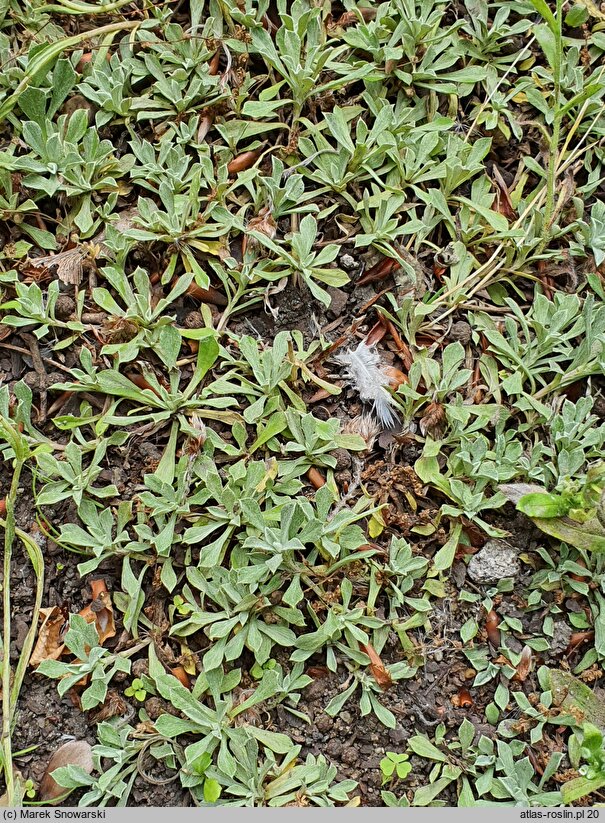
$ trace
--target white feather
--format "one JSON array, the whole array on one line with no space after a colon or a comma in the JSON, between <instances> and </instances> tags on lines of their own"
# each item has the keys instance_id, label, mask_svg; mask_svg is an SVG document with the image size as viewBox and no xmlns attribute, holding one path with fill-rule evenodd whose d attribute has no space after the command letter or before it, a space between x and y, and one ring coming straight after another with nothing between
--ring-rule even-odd
<instances>
[{"instance_id":1,"label":"white feather","mask_svg":"<svg viewBox=\"0 0 605 823\"><path fill-rule=\"evenodd\" d=\"M368 346L363 340L355 349L351 349L335 356L334 359L346 368L345 376L358 393L360 398L364 402L372 404L374 413L378 421L385 427L390 427L399 422L399 417L393 409L395 402L385 387L389 384L389 378L382 370L380 366L380 356L374 347Z\"/></svg>"}]
</instances>

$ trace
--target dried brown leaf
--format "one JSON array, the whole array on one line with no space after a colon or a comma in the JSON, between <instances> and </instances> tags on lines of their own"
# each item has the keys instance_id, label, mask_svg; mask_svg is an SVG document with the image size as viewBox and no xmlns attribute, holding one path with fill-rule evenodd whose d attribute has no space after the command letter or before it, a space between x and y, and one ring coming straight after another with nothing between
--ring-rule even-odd
<instances>
[{"instance_id":1,"label":"dried brown leaf","mask_svg":"<svg viewBox=\"0 0 605 823\"><path fill-rule=\"evenodd\" d=\"M436 402L431 402L426 408L425 413L420 422L420 430L424 436L429 435L435 439L439 439L443 432L445 424L445 409L443 405Z\"/></svg>"},{"instance_id":2,"label":"dried brown leaf","mask_svg":"<svg viewBox=\"0 0 605 823\"><path fill-rule=\"evenodd\" d=\"M322 487L326 483L325 479L317 468L311 467L307 473L307 477L310 483L316 490Z\"/></svg>"},{"instance_id":3,"label":"dried brown leaf","mask_svg":"<svg viewBox=\"0 0 605 823\"><path fill-rule=\"evenodd\" d=\"M330 670L325 666L311 666L306 670L305 674L314 679L322 679L326 677L330 676Z\"/></svg>"},{"instance_id":4,"label":"dried brown leaf","mask_svg":"<svg viewBox=\"0 0 605 823\"><path fill-rule=\"evenodd\" d=\"M369 331L366 337L365 341L368 346L374 345L381 341L384 337L387 330L385 324L380 321L378 321Z\"/></svg>"},{"instance_id":5,"label":"dried brown leaf","mask_svg":"<svg viewBox=\"0 0 605 823\"><path fill-rule=\"evenodd\" d=\"M92 601L79 612L79 615L85 619L88 623L94 623L99 637L99 642L101 646L108 639L115 636L116 632L111 597L107 589L104 579L98 579L91 582Z\"/></svg>"},{"instance_id":6,"label":"dried brown leaf","mask_svg":"<svg viewBox=\"0 0 605 823\"><path fill-rule=\"evenodd\" d=\"M461 708L467 708L472 706L474 702L469 690L463 686L459 689L458 693L452 696L451 701L454 706Z\"/></svg>"},{"instance_id":7,"label":"dried brown leaf","mask_svg":"<svg viewBox=\"0 0 605 823\"><path fill-rule=\"evenodd\" d=\"M356 283L357 286L365 285L385 279L396 270L398 269L400 264L395 260L391 258L384 258L377 263L365 272L362 276Z\"/></svg>"},{"instance_id":8,"label":"dried brown leaf","mask_svg":"<svg viewBox=\"0 0 605 823\"><path fill-rule=\"evenodd\" d=\"M360 16L366 22L374 19L376 15L376 9L366 8L362 8L343 13L334 24L337 26L345 28L360 23Z\"/></svg>"},{"instance_id":9,"label":"dried brown leaf","mask_svg":"<svg viewBox=\"0 0 605 823\"><path fill-rule=\"evenodd\" d=\"M211 129L214 122L214 114L211 112L202 113L198 122L197 141L199 144L203 141Z\"/></svg>"},{"instance_id":10,"label":"dried brown leaf","mask_svg":"<svg viewBox=\"0 0 605 823\"><path fill-rule=\"evenodd\" d=\"M210 76L214 76L218 75L220 59L221 51L219 48L209 62L209 68L208 73Z\"/></svg>"},{"instance_id":11,"label":"dried brown leaf","mask_svg":"<svg viewBox=\"0 0 605 823\"><path fill-rule=\"evenodd\" d=\"M103 704L97 709L89 715L90 721L96 723L108 720L114 717L120 717L125 715L128 711L129 705L121 695L115 689L110 689Z\"/></svg>"},{"instance_id":12,"label":"dried brown leaf","mask_svg":"<svg viewBox=\"0 0 605 823\"><path fill-rule=\"evenodd\" d=\"M36 668L43 660L58 660L65 649L63 639L66 631L69 614L66 605L41 608L40 612L42 622L38 634L37 641L30 658L29 665Z\"/></svg>"},{"instance_id":13,"label":"dried brown leaf","mask_svg":"<svg viewBox=\"0 0 605 823\"><path fill-rule=\"evenodd\" d=\"M186 290L186 295L201 302L215 305L221 307L227 306L228 301L224 294L211 286L206 289L203 288L193 281ZM178 278L175 278L172 285L176 285Z\"/></svg>"},{"instance_id":14,"label":"dried brown leaf","mask_svg":"<svg viewBox=\"0 0 605 823\"><path fill-rule=\"evenodd\" d=\"M493 182L496 187L496 196L493 207L493 210L504 216L509 220L515 220L517 216L511 200L508 188L497 167L493 166Z\"/></svg>"},{"instance_id":15,"label":"dried brown leaf","mask_svg":"<svg viewBox=\"0 0 605 823\"><path fill-rule=\"evenodd\" d=\"M31 259L27 262L35 268L47 270L51 274L55 274L64 283L72 285L78 285L82 282L83 266L83 261L89 254L88 249L83 246L76 246L74 248L52 255Z\"/></svg>"},{"instance_id":16,"label":"dried brown leaf","mask_svg":"<svg viewBox=\"0 0 605 823\"><path fill-rule=\"evenodd\" d=\"M64 797L69 791L57 783L51 775L57 768L73 765L81 768L89 775L93 770L92 749L89 743L83 740L71 740L64 744L55 751L48 764L39 788L39 799L52 804L60 798Z\"/></svg>"},{"instance_id":17,"label":"dried brown leaf","mask_svg":"<svg viewBox=\"0 0 605 823\"><path fill-rule=\"evenodd\" d=\"M568 645L566 652L568 654L572 652L579 646L583 643L590 640L594 638L594 630L589 630L587 631L580 631L572 633Z\"/></svg>"},{"instance_id":18,"label":"dried brown leaf","mask_svg":"<svg viewBox=\"0 0 605 823\"><path fill-rule=\"evenodd\" d=\"M259 210L258 215L250 219L247 225L247 231L255 231L264 235L271 239L275 237L277 230L277 224L268 206L265 206Z\"/></svg>"},{"instance_id":19,"label":"dried brown leaf","mask_svg":"<svg viewBox=\"0 0 605 823\"><path fill-rule=\"evenodd\" d=\"M516 672L515 679L522 682L526 679L530 672L532 664L533 655L532 650L529 646L525 645L522 650L520 660L516 668Z\"/></svg>"},{"instance_id":20,"label":"dried brown leaf","mask_svg":"<svg viewBox=\"0 0 605 823\"><path fill-rule=\"evenodd\" d=\"M388 690L392 685L392 678L378 654L370 644L360 644L361 650L367 654L370 660L370 671L376 682L382 690Z\"/></svg>"},{"instance_id":21,"label":"dried brown leaf","mask_svg":"<svg viewBox=\"0 0 605 823\"><path fill-rule=\"evenodd\" d=\"M228 174L231 175L239 173L252 167L261 155L263 150L258 149L256 150L246 151L232 159L229 163L227 167Z\"/></svg>"},{"instance_id":22,"label":"dried brown leaf","mask_svg":"<svg viewBox=\"0 0 605 823\"><path fill-rule=\"evenodd\" d=\"M493 609L486 615L485 626L489 641L495 648L499 647L500 643L500 632L498 627L501 620Z\"/></svg>"},{"instance_id":23,"label":"dried brown leaf","mask_svg":"<svg viewBox=\"0 0 605 823\"><path fill-rule=\"evenodd\" d=\"M389 378L389 385L394 389L396 389L403 384L408 382L407 376L400 370L392 366L383 366L382 369L383 373Z\"/></svg>"},{"instance_id":24,"label":"dried brown leaf","mask_svg":"<svg viewBox=\"0 0 605 823\"><path fill-rule=\"evenodd\" d=\"M170 668L170 672L186 689L191 689L191 682L189 676L185 670L183 666L177 666L171 669Z\"/></svg>"}]
</instances>

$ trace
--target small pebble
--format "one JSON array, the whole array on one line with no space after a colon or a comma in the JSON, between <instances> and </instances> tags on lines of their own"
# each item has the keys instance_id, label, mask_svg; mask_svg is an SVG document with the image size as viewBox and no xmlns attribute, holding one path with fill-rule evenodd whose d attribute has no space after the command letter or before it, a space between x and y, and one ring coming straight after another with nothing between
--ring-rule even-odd
<instances>
[{"instance_id":1,"label":"small pebble","mask_svg":"<svg viewBox=\"0 0 605 823\"><path fill-rule=\"evenodd\" d=\"M346 253L339 258L340 266L346 270L352 270L357 268L359 264L357 260L351 255Z\"/></svg>"},{"instance_id":2,"label":"small pebble","mask_svg":"<svg viewBox=\"0 0 605 823\"><path fill-rule=\"evenodd\" d=\"M499 582L503 578L517 577L520 570L520 565L515 548L503 540L494 539L488 541L480 551L472 557L467 568L468 576L477 584L490 584Z\"/></svg>"},{"instance_id":3,"label":"small pebble","mask_svg":"<svg viewBox=\"0 0 605 823\"><path fill-rule=\"evenodd\" d=\"M325 732L329 730L333 725L334 721L331 717L325 714L320 714L315 720L315 724L317 729L321 732Z\"/></svg>"},{"instance_id":4,"label":"small pebble","mask_svg":"<svg viewBox=\"0 0 605 823\"><path fill-rule=\"evenodd\" d=\"M472 328L466 321L458 321L452 325L449 335L449 338L454 341L458 341L464 345L471 341L472 333Z\"/></svg>"}]
</instances>

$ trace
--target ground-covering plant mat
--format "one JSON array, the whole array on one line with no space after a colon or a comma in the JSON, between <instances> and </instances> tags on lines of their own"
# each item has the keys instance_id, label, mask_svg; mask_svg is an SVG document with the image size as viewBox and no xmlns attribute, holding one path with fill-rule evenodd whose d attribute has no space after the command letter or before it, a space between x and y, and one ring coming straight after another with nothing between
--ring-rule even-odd
<instances>
[{"instance_id":1,"label":"ground-covering plant mat","mask_svg":"<svg viewBox=\"0 0 605 823\"><path fill-rule=\"evenodd\" d=\"M605 787L603 664L605 657L604 285L605 245L605 14L595 2L395 0L380 3L319 0L105 0L0 0L0 530L3 536L2 765L5 804L313 806L597 805Z\"/></svg>"}]
</instances>

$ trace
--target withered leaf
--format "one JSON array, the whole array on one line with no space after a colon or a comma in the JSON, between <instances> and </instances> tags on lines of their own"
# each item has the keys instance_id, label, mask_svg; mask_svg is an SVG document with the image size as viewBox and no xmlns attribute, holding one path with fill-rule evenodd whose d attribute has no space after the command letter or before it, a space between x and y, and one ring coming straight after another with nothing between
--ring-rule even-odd
<instances>
[{"instance_id":1,"label":"withered leaf","mask_svg":"<svg viewBox=\"0 0 605 823\"><path fill-rule=\"evenodd\" d=\"M376 682L382 690L388 690L392 685L392 678L378 654L370 644L360 644L361 650L367 654L370 660L370 671Z\"/></svg>"},{"instance_id":2,"label":"withered leaf","mask_svg":"<svg viewBox=\"0 0 605 823\"><path fill-rule=\"evenodd\" d=\"M389 379L389 385L396 390L400 386L408 382L407 376L398 368L391 366L383 366L382 370Z\"/></svg>"},{"instance_id":3,"label":"withered leaf","mask_svg":"<svg viewBox=\"0 0 605 823\"><path fill-rule=\"evenodd\" d=\"M36 268L42 268L47 270L51 274L55 274L62 282L72 285L78 285L82 282L83 266L83 261L89 254L88 249L83 246L77 246L73 248L54 255L50 255L28 260L29 264Z\"/></svg>"},{"instance_id":4,"label":"withered leaf","mask_svg":"<svg viewBox=\"0 0 605 823\"><path fill-rule=\"evenodd\" d=\"M262 153L262 149L257 149L255 150L245 151L231 160L227 166L228 175L233 175L248 169L251 168L261 155Z\"/></svg>"},{"instance_id":5,"label":"withered leaf","mask_svg":"<svg viewBox=\"0 0 605 823\"><path fill-rule=\"evenodd\" d=\"M509 220L515 220L517 216L514 208L512 204L508 188L497 167L493 166L493 179L496 189L496 197L492 209L504 216Z\"/></svg>"},{"instance_id":6,"label":"withered leaf","mask_svg":"<svg viewBox=\"0 0 605 823\"><path fill-rule=\"evenodd\" d=\"M501 638L500 635L500 631L498 627L500 622L500 618L494 610L490 610L486 616L485 627L489 641L495 648L499 647Z\"/></svg>"},{"instance_id":7,"label":"withered leaf","mask_svg":"<svg viewBox=\"0 0 605 823\"><path fill-rule=\"evenodd\" d=\"M129 705L123 697L114 689L109 689L104 702L98 709L89 715L91 722L98 723L114 717L119 717L124 715L128 712Z\"/></svg>"},{"instance_id":8,"label":"withered leaf","mask_svg":"<svg viewBox=\"0 0 605 823\"><path fill-rule=\"evenodd\" d=\"M43 660L58 660L65 649L63 639L67 629L68 613L67 607L63 605L43 608L39 609L42 620L38 635L37 641L30 658L29 665L36 668Z\"/></svg>"},{"instance_id":9,"label":"withered leaf","mask_svg":"<svg viewBox=\"0 0 605 823\"><path fill-rule=\"evenodd\" d=\"M39 788L39 798L54 805L55 801L65 796L69 791L57 783L51 775L58 768L72 765L80 767L89 774L93 771L92 749L89 743L83 740L72 740L64 744L55 751L48 764Z\"/></svg>"},{"instance_id":10,"label":"withered leaf","mask_svg":"<svg viewBox=\"0 0 605 823\"><path fill-rule=\"evenodd\" d=\"M454 706L460 708L467 708L473 705L473 699L469 691L466 687L462 686L456 694L452 696L451 701Z\"/></svg>"},{"instance_id":11,"label":"withered leaf","mask_svg":"<svg viewBox=\"0 0 605 823\"><path fill-rule=\"evenodd\" d=\"M79 615L85 619L88 623L95 623L96 628L99 638L99 642L101 645L108 639L115 636L116 632L111 597L107 589L104 579L98 579L91 582L92 601L79 612Z\"/></svg>"},{"instance_id":12,"label":"withered leaf","mask_svg":"<svg viewBox=\"0 0 605 823\"><path fill-rule=\"evenodd\" d=\"M430 435L438 440L443 432L445 421L445 409L443 405L432 401L426 408L425 414L420 421L420 429L423 435Z\"/></svg>"},{"instance_id":13,"label":"withered leaf","mask_svg":"<svg viewBox=\"0 0 605 823\"><path fill-rule=\"evenodd\" d=\"M532 663L532 656L533 658L532 650L529 646L525 645L522 650L520 659L516 669L515 679L522 682L526 679L530 672Z\"/></svg>"},{"instance_id":14,"label":"withered leaf","mask_svg":"<svg viewBox=\"0 0 605 823\"><path fill-rule=\"evenodd\" d=\"M180 665L170 669L170 673L187 689L191 689L191 682L189 676L184 667Z\"/></svg>"}]
</instances>

